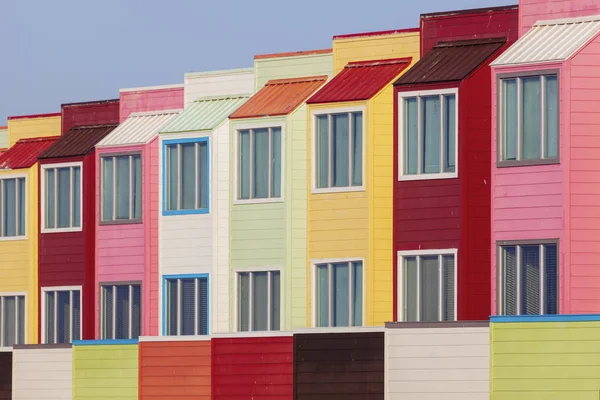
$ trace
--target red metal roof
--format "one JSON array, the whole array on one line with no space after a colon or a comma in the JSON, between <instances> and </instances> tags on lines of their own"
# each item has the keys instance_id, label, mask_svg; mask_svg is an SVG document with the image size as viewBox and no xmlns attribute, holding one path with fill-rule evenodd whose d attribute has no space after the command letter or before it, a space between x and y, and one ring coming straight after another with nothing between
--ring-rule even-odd
<instances>
[{"instance_id":1,"label":"red metal roof","mask_svg":"<svg viewBox=\"0 0 600 400\"><path fill-rule=\"evenodd\" d=\"M37 161L38 156L47 149L59 139L59 135L54 137L32 138L19 140L9 149L0 150L0 169L15 169L28 168L34 165Z\"/></svg>"},{"instance_id":2,"label":"red metal roof","mask_svg":"<svg viewBox=\"0 0 600 400\"><path fill-rule=\"evenodd\" d=\"M325 83L328 77L325 75L323 76L272 80L267 82L265 86L254 95L230 116L231 119L264 117L271 116L286 115L292 112L299 106L312 94Z\"/></svg>"},{"instance_id":3,"label":"red metal roof","mask_svg":"<svg viewBox=\"0 0 600 400\"><path fill-rule=\"evenodd\" d=\"M292 52L277 53L265 54L255 55L253 59L260 59L277 58L297 56L315 55L320 54L325 54L332 53L332 49L331 48L327 49L309 50L304 50Z\"/></svg>"},{"instance_id":4,"label":"red metal roof","mask_svg":"<svg viewBox=\"0 0 600 400\"><path fill-rule=\"evenodd\" d=\"M7 148L0 148L0 156L8 150Z\"/></svg>"},{"instance_id":5,"label":"red metal roof","mask_svg":"<svg viewBox=\"0 0 600 400\"><path fill-rule=\"evenodd\" d=\"M39 159L58 158L84 156L91 152L96 144L103 138L116 128L119 124L108 124L104 125L82 126L73 127L62 136L50 147L38 157Z\"/></svg>"},{"instance_id":6,"label":"red metal roof","mask_svg":"<svg viewBox=\"0 0 600 400\"><path fill-rule=\"evenodd\" d=\"M382 89L401 73L404 69L408 67L413 58L410 57L375 61L351 62L337 75L306 102L309 104L367 100L368 100Z\"/></svg>"}]
</instances>

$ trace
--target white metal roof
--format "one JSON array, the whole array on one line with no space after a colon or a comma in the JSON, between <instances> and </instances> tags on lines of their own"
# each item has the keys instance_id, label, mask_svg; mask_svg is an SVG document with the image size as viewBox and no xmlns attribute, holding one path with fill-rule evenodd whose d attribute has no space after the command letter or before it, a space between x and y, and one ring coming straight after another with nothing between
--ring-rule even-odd
<instances>
[{"instance_id":1,"label":"white metal roof","mask_svg":"<svg viewBox=\"0 0 600 400\"><path fill-rule=\"evenodd\" d=\"M179 114L181 110L166 110L164 111L142 112L130 114L127 119L108 135L99 142L95 147L105 147L129 145L141 144L145 144L152 140L157 135L161 129L175 118Z\"/></svg>"},{"instance_id":2,"label":"white metal roof","mask_svg":"<svg viewBox=\"0 0 600 400\"><path fill-rule=\"evenodd\" d=\"M524 35L494 61L491 66L503 66L540 63L547 62L561 62L566 61L600 32L600 16L595 16L544 21L539 21Z\"/></svg>"}]
</instances>

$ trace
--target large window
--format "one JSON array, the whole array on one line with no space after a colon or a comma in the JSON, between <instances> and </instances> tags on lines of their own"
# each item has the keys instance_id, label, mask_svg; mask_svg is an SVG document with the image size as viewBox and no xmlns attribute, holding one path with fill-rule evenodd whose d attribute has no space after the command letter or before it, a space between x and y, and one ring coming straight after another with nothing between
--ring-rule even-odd
<instances>
[{"instance_id":1,"label":"large window","mask_svg":"<svg viewBox=\"0 0 600 400\"><path fill-rule=\"evenodd\" d=\"M54 289L49 289L43 288L43 308L45 325L44 326L44 343L49 344L53 344L70 343L81 338L81 289L58 288Z\"/></svg>"},{"instance_id":2,"label":"large window","mask_svg":"<svg viewBox=\"0 0 600 400\"><path fill-rule=\"evenodd\" d=\"M315 152L316 150L315 180L317 189L362 187L363 183L363 114L360 110L356 112L348 112L316 115Z\"/></svg>"},{"instance_id":3,"label":"large window","mask_svg":"<svg viewBox=\"0 0 600 400\"><path fill-rule=\"evenodd\" d=\"M11 346L15 344L25 344L25 295L8 295L0 294L0 347L4 347Z\"/></svg>"},{"instance_id":4,"label":"large window","mask_svg":"<svg viewBox=\"0 0 600 400\"><path fill-rule=\"evenodd\" d=\"M101 339L134 339L139 337L141 333L141 284L106 284L101 286L101 319L102 323L101 330Z\"/></svg>"},{"instance_id":5,"label":"large window","mask_svg":"<svg viewBox=\"0 0 600 400\"><path fill-rule=\"evenodd\" d=\"M166 179L165 206L166 214L177 214L204 213L208 212L209 202L209 159L208 138L175 142L166 140L164 148L166 160L166 166L165 175Z\"/></svg>"},{"instance_id":6,"label":"large window","mask_svg":"<svg viewBox=\"0 0 600 400\"><path fill-rule=\"evenodd\" d=\"M498 315L531 315L558 314L558 255L556 243L542 243L540 244L509 244L499 246L499 266L497 278L498 292Z\"/></svg>"},{"instance_id":7,"label":"large window","mask_svg":"<svg viewBox=\"0 0 600 400\"><path fill-rule=\"evenodd\" d=\"M558 158L559 121L558 106L558 76L554 73L534 76L527 76L501 79L499 91L500 95L500 120L501 138L498 148L501 155L500 161L507 161L527 163L548 161L555 162Z\"/></svg>"},{"instance_id":8,"label":"large window","mask_svg":"<svg viewBox=\"0 0 600 400\"><path fill-rule=\"evenodd\" d=\"M261 272L242 272L238 273L238 331L255 331L280 330L280 271L263 271Z\"/></svg>"},{"instance_id":9,"label":"large window","mask_svg":"<svg viewBox=\"0 0 600 400\"><path fill-rule=\"evenodd\" d=\"M10 179L0 179L0 238L22 237L26 234L25 227L26 214L25 197L25 178L14 178Z\"/></svg>"},{"instance_id":10,"label":"large window","mask_svg":"<svg viewBox=\"0 0 600 400\"><path fill-rule=\"evenodd\" d=\"M101 204L102 215L101 222L113 221L136 220L141 219L142 198L141 187L142 180L141 157L138 153L134 155L106 156L101 157L101 191L102 195Z\"/></svg>"},{"instance_id":11,"label":"large window","mask_svg":"<svg viewBox=\"0 0 600 400\"><path fill-rule=\"evenodd\" d=\"M82 208L81 197L81 164L76 165L62 166L43 166L43 176L44 190L43 188L44 213L43 217L45 230L77 230L81 228L81 212Z\"/></svg>"},{"instance_id":12,"label":"large window","mask_svg":"<svg viewBox=\"0 0 600 400\"><path fill-rule=\"evenodd\" d=\"M208 279L203 277L189 277L184 278L165 278L165 292L166 308L165 306L166 335L204 335L208 334Z\"/></svg>"},{"instance_id":13,"label":"large window","mask_svg":"<svg viewBox=\"0 0 600 400\"><path fill-rule=\"evenodd\" d=\"M316 278L316 327L338 327L359 326L363 325L363 261L321 263L315 266Z\"/></svg>"},{"instance_id":14,"label":"large window","mask_svg":"<svg viewBox=\"0 0 600 400\"><path fill-rule=\"evenodd\" d=\"M269 128L242 130L238 131L238 147L239 151L238 158L239 169L238 174L238 200L281 198L282 170L282 136L280 127Z\"/></svg>"},{"instance_id":15,"label":"large window","mask_svg":"<svg viewBox=\"0 0 600 400\"><path fill-rule=\"evenodd\" d=\"M413 179L452 178L457 176L457 124L458 118L457 93L455 89L436 92L401 93L399 98L400 110L399 136L400 152L399 175L400 179Z\"/></svg>"},{"instance_id":16,"label":"large window","mask_svg":"<svg viewBox=\"0 0 600 400\"><path fill-rule=\"evenodd\" d=\"M448 321L454 321L456 317L456 254L455 250L427 252L419 254L409 252L399 255L399 265L401 265L400 277L399 300L400 305L399 310L401 321L414 322L421 321L425 322Z\"/></svg>"}]
</instances>

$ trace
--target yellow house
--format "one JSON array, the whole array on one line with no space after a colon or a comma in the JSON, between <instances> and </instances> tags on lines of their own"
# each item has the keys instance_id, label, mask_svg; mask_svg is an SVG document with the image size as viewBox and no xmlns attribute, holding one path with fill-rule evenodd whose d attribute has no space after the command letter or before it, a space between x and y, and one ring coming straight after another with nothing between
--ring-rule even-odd
<instances>
[{"instance_id":1,"label":"yellow house","mask_svg":"<svg viewBox=\"0 0 600 400\"><path fill-rule=\"evenodd\" d=\"M38 221L38 170L37 157L55 141L60 134L60 114L48 116L18 117L9 118L9 132L10 148L0 156L0 311L0 347L7 347L16 344L30 344L38 342L38 293L37 289L38 241L39 228Z\"/></svg>"},{"instance_id":2,"label":"yellow house","mask_svg":"<svg viewBox=\"0 0 600 400\"><path fill-rule=\"evenodd\" d=\"M308 132L309 153L308 162L309 191L308 196L308 295L309 326L318 327L359 326L380 326L393 318L392 217L393 211L393 82L419 59L419 29L401 31L382 32L334 37L333 49L335 77L308 100L309 127Z\"/></svg>"}]
</instances>

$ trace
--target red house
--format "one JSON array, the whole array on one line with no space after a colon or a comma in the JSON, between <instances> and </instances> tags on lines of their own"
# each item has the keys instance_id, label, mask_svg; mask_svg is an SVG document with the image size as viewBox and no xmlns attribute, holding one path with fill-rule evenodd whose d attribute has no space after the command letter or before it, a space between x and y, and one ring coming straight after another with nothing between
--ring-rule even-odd
<instances>
[{"instance_id":1,"label":"red house","mask_svg":"<svg viewBox=\"0 0 600 400\"><path fill-rule=\"evenodd\" d=\"M518 37L518 10L515 6L423 15L421 19L422 59L394 83L395 103L394 211L393 227L395 316L397 321L433 321L487 319L490 314L490 224L491 118L492 104L490 63Z\"/></svg>"},{"instance_id":2,"label":"red house","mask_svg":"<svg viewBox=\"0 0 600 400\"><path fill-rule=\"evenodd\" d=\"M40 343L54 344L59 343L69 343L73 340L94 338L94 320L83 316L94 316L95 209L98 205L94 195L95 181L94 145L118 126L119 118L119 100L102 101L62 105L63 135L39 157L40 186L39 190L40 226L38 271L40 291Z\"/></svg>"}]
</instances>

